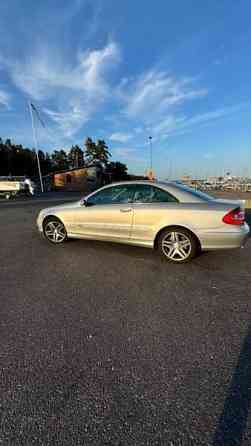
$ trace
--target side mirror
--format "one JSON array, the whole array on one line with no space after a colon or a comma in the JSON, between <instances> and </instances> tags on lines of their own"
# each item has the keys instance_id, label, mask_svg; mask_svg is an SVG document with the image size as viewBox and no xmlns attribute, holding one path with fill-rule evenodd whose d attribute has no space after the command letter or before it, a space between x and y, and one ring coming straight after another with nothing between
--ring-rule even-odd
<instances>
[{"instance_id":1,"label":"side mirror","mask_svg":"<svg viewBox=\"0 0 251 446\"><path fill-rule=\"evenodd\" d=\"M89 201L86 199L85 198L82 202L82 206L83 204L86 208L87 207L94 205Z\"/></svg>"},{"instance_id":2,"label":"side mirror","mask_svg":"<svg viewBox=\"0 0 251 446\"><path fill-rule=\"evenodd\" d=\"M86 206L87 200L85 199L81 199L80 202L81 207L82 206Z\"/></svg>"}]
</instances>

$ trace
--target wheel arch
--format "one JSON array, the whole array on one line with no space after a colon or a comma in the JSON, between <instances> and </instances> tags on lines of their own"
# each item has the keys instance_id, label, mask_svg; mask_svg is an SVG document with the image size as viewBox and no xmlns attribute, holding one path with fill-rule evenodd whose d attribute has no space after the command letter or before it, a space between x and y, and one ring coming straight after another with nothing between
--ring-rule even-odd
<instances>
[{"instance_id":1,"label":"wheel arch","mask_svg":"<svg viewBox=\"0 0 251 446\"><path fill-rule=\"evenodd\" d=\"M201 243L199 238L192 230L185 226L181 225L167 225L159 230L156 235L154 241L154 249L157 249L158 243L159 238L164 231L172 229L182 229L188 232L193 236L197 243L199 251L200 249L201 251Z\"/></svg>"},{"instance_id":2,"label":"wheel arch","mask_svg":"<svg viewBox=\"0 0 251 446\"><path fill-rule=\"evenodd\" d=\"M47 222L52 219L53 219L57 220L63 224L64 224L62 220L57 216L53 214L48 214L50 215L46 215L43 220L42 223L43 231L44 229L44 227Z\"/></svg>"}]
</instances>

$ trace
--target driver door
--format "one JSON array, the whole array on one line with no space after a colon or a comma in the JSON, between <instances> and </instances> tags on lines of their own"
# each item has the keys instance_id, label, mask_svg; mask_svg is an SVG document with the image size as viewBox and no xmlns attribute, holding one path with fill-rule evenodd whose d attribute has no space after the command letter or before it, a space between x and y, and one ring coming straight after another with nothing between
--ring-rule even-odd
<instances>
[{"instance_id":1,"label":"driver door","mask_svg":"<svg viewBox=\"0 0 251 446\"><path fill-rule=\"evenodd\" d=\"M75 217L75 233L85 238L102 239L106 239L122 241L126 241L130 238L133 220L133 198L134 190L133 185L125 184L126 185L110 186L105 188L95 193L88 198L85 204L78 208Z\"/></svg>"}]
</instances>

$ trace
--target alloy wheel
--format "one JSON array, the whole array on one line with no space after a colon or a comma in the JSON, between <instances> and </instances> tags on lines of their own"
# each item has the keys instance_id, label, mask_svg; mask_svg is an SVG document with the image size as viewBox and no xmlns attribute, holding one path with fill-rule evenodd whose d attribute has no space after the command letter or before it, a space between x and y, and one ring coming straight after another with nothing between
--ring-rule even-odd
<instances>
[{"instance_id":1,"label":"alloy wheel","mask_svg":"<svg viewBox=\"0 0 251 446\"><path fill-rule=\"evenodd\" d=\"M161 243L162 250L165 256L169 259L173 261L178 262L185 261L190 255L192 249L192 245L191 241L189 237L183 233L176 231L171 231L173 232L168 232L162 240L162 245Z\"/></svg>"},{"instance_id":2,"label":"alloy wheel","mask_svg":"<svg viewBox=\"0 0 251 446\"><path fill-rule=\"evenodd\" d=\"M63 242L66 238L67 236L65 228L63 224L59 221L55 220L50 220L45 226L44 233L48 240L54 243L59 243Z\"/></svg>"}]
</instances>

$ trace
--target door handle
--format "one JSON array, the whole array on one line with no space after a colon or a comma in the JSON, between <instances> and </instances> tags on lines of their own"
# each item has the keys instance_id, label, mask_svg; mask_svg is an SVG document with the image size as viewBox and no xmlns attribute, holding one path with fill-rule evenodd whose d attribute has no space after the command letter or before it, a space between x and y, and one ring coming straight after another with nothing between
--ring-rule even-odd
<instances>
[{"instance_id":1,"label":"door handle","mask_svg":"<svg viewBox=\"0 0 251 446\"><path fill-rule=\"evenodd\" d=\"M120 212L126 213L127 212L131 212L132 210L132 208L122 208L121 207Z\"/></svg>"}]
</instances>

